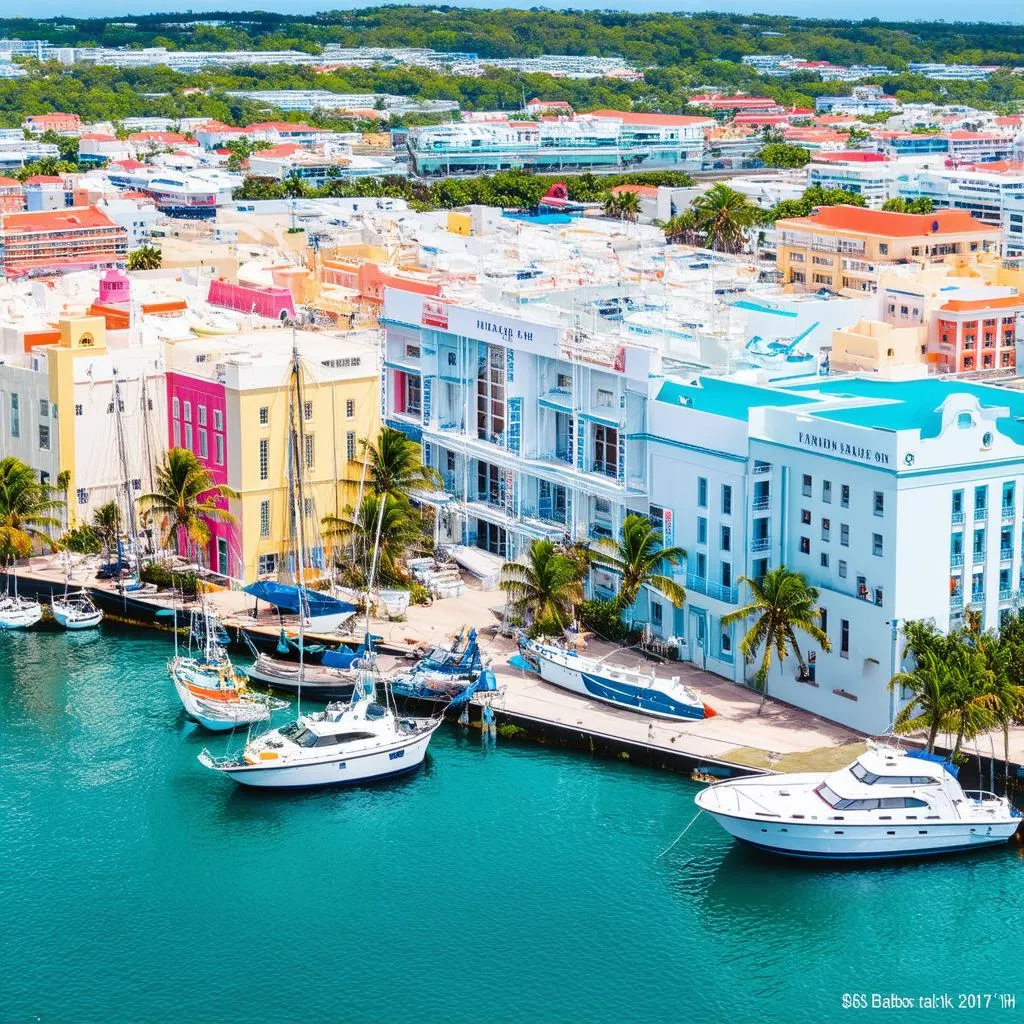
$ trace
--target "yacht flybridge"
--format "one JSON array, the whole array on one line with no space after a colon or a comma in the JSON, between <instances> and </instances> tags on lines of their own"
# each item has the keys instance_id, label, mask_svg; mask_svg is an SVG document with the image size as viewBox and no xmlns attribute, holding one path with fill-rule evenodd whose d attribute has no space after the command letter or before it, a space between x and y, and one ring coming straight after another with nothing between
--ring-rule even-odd
<instances>
[{"instance_id":1,"label":"yacht flybridge","mask_svg":"<svg viewBox=\"0 0 1024 1024\"><path fill-rule=\"evenodd\" d=\"M696 803L737 840L768 852L802 858L847 860L936 855L1005 843L1017 831L1022 816L1006 799L984 791L964 791L957 780L955 766L919 751L907 752L892 746L869 744L869 749L848 767L828 774L805 773L768 775L718 782L697 794Z\"/></svg>"}]
</instances>

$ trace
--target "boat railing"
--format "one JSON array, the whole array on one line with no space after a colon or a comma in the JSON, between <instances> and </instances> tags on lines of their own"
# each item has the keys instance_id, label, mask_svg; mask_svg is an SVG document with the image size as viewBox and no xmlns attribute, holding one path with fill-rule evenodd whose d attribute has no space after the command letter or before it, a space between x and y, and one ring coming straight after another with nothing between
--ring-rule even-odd
<instances>
[{"instance_id":1,"label":"boat railing","mask_svg":"<svg viewBox=\"0 0 1024 1024\"><path fill-rule=\"evenodd\" d=\"M996 801L1000 803L1003 799L991 791L979 790L964 790L964 796L979 803Z\"/></svg>"},{"instance_id":2,"label":"boat railing","mask_svg":"<svg viewBox=\"0 0 1024 1024\"><path fill-rule=\"evenodd\" d=\"M215 756L210 752L208 748L204 748L199 755L199 760L208 767L221 769L238 767L244 764L240 756L236 755Z\"/></svg>"}]
</instances>

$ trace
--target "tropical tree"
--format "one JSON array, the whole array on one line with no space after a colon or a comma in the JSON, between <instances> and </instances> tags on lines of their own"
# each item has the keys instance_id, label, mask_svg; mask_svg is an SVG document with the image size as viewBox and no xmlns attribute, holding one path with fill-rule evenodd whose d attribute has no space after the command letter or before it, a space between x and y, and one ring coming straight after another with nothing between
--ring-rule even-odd
<instances>
[{"instance_id":1,"label":"tropical tree","mask_svg":"<svg viewBox=\"0 0 1024 1024\"><path fill-rule=\"evenodd\" d=\"M738 252L743 248L746 231L759 225L763 219L763 212L743 194L721 183L717 183L711 189L694 199L692 206L698 228L704 237L704 245L713 249L726 252Z\"/></svg>"},{"instance_id":2,"label":"tropical tree","mask_svg":"<svg viewBox=\"0 0 1024 1024\"><path fill-rule=\"evenodd\" d=\"M506 562L502 568L499 586L508 596L511 609L544 632L557 632L570 624L575 616L575 609L584 599L583 584L585 567L578 558L558 547L550 539L539 539L532 542L524 560Z\"/></svg>"},{"instance_id":3,"label":"tropical tree","mask_svg":"<svg viewBox=\"0 0 1024 1024\"><path fill-rule=\"evenodd\" d=\"M645 516L630 514L624 519L619 540L600 539L591 555L592 563L608 568L620 577L619 591L614 603L620 614L635 603L643 586L648 586L664 596L676 607L682 607L686 596L684 588L664 572L665 568L678 566L686 556L685 550L677 546L664 547L662 535Z\"/></svg>"},{"instance_id":4,"label":"tropical tree","mask_svg":"<svg viewBox=\"0 0 1024 1024\"><path fill-rule=\"evenodd\" d=\"M749 587L752 599L747 605L722 617L722 625L727 626L740 621L753 620L740 645L746 661L753 661L761 649L761 663L755 676L755 682L763 694L762 705L767 697L767 682L774 649L781 666L791 650L796 657L802 678L807 676L807 666L797 640L797 632L806 634L826 652L832 647L820 624L821 613L817 605L819 593L802 574L781 566L771 570L760 580L740 576L740 581Z\"/></svg>"},{"instance_id":5,"label":"tropical tree","mask_svg":"<svg viewBox=\"0 0 1024 1024\"><path fill-rule=\"evenodd\" d=\"M407 500L409 493L418 489L443 489L443 479L438 471L423 464L421 447L401 431L388 427L382 427L375 442L363 439L362 448L373 490L379 493L386 493L400 500Z\"/></svg>"},{"instance_id":6,"label":"tropical tree","mask_svg":"<svg viewBox=\"0 0 1024 1024\"><path fill-rule=\"evenodd\" d=\"M357 510L349 505L342 516L327 516L322 521L322 530L325 538L340 541L352 548L352 566L356 569L354 582L367 585L375 544L378 544L377 581L387 585L405 582L406 577L400 566L400 560L413 548L422 542L422 534L419 523L407 501L402 498L370 491L364 495Z\"/></svg>"},{"instance_id":7,"label":"tropical tree","mask_svg":"<svg viewBox=\"0 0 1024 1024\"><path fill-rule=\"evenodd\" d=\"M604 204L604 213L609 216L636 223L641 211L641 202L639 196L635 191L624 190L609 195Z\"/></svg>"},{"instance_id":8,"label":"tropical tree","mask_svg":"<svg viewBox=\"0 0 1024 1024\"><path fill-rule=\"evenodd\" d=\"M698 245L701 240L701 231L696 212L691 208L661 224L667 242L671 244L679 244Z\"/></svg>"},{"instance_id":9,"label":"tropical tree","mask_svg":"<svg viewBox=\"0 0 1024 1024\"><path fill-rule=\"evenodd\" d=\"M162 267L162 252L154 246L144 245L132 251L128 255L126 266L129 271L153 270Z\"/></svg>"},{"instance_id":10,"label":"tropical tree","mask_svg":"<svg viewBox=\"0 0 1024 1024\"><path fill-rule=\"evenodd\" d=\"M210 542L212 523L237 523L236 517L219 503L225 500L239 497L238 493L226 485L216 483L210 471L201 465L195 455L187 449L171 448L164 455L156 472L156 490L139 497L139 507L143 515L166 517L169 524L169 532L176 540L180 549L187 552L192 547L200 558L202 547Z\"/></svg>"},{"instance_id":11,"label":"tropical tree","mask_svg":"<svg viewBox=\"0 0 1024 1024\"><path fill-rule=\"evenodd\" d=\"M35 471L19 459L8 456L0 460L0 560L4 566L17 559L29 556L36 541L54 546L48 530L61 528L61 521L55 514L61 507L61 502L53 496L53 489L40 481Z\"/></svg>"},{"instance_id":12,"label":"tropical tree","mask_svg":"<svg viewBox=\"0 0 1024 1024\"><path fill-rule=\"evenodd\" d=\"M63 506L61 513L62 524L65 529L70 525L68 521L68 500L70 484L72 476L70 470L65 469L58 472L56 479L56 487L63 497Z\"/></svg>"},{"instance_id":13,"label":"tropical tree","mask_svg":"<svg viewBox=\"0 0 1024 1024\"><path fill-rule=\"evenodd\" d=\"M758 153L756 158L767 167L780 168L799 168L805 166L810 160L810 151L803 147L777 142L773 142L764 146Z\"/></svg>"},{"instance_id":14,"label":"tropical tree","mask_svg":"<svg viewBox=\"0 0 1024 1024\"><path fill-rule=\"evenodd\" d=\"M929 753L933 751L939 731L948 724L951 684L950 679L951 669L942 652L936 649L925 649L917 658L917 663L913 671L897 673L888 684L890 691L909 691L909 700L897 714L893 723L893 730L898 734L907 734L923 730L927 732L926 748Z\"/></svg>"},{"instance_id":15,"label":"tropical tree","mask_svg":"<svg viewBox=\"0 0 1024 1024\"><path fill-rule=\"evenodd\" d=\"M101 540L108 558L114 549L121 531L121 511L117 501L110 501L95 509L92 516L92 527Z\"/></svg>"}]
</instances>

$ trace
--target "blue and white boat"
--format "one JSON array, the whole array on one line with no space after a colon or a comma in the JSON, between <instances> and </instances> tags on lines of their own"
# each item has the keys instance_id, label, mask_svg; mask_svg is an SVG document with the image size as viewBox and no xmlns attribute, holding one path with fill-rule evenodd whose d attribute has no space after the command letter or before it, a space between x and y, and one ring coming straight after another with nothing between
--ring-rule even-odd
<instances>
[{"instance_id":1,"label":"blue and white boat","mask_svg":"<svg viewBox=\"0 0 1024 1024\"><path fill-rule=\"evenodd\" d=\"M465 636L460 632L454 636L451 648L435 647L425 652L416 667L416 671L467 679L475 679L483 667L475 628L471 628Z\"/></svg>"},{"instance_id":2,"label":"blue and white boat","mask_svg":"<svg viewBox=\"0 0 1024 1024\"><path fill-rule=\"evenodd\" d=\"M519 636L519 647L521 656L546 682L582 696L651 716L669 719L698 720L713 716L715 712L704 703L696 691L682 683L678 677L660 679L652 672L610 666L596 660L583 657L572 651Z\"/></svg>"}]
</instances>

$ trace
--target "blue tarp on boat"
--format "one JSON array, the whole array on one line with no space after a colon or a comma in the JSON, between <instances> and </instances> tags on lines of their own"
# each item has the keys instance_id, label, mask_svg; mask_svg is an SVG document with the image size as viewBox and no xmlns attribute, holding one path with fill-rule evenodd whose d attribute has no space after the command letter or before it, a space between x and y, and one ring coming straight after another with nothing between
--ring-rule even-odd
<instances>
[{"instance_id":1,"label":"blue tarp on boat","mask_svg":"<svg viewBox=\"0 0 1024 1024\"><path fill-rule=\"evenodd\" d=\"M300 588L271 581L258 581L244 588L244 592L280 609L297 614L300 609ZM311 617L357 611L357 606L307 588L301 588L301 598L303 609Z\"/></svg>"},{"instance_id":2,"label":"blue tarp on boat","mask_svg":"<svg viewBox=\"0 0 1024 1024\"><path fill-rule=\"evenodd\" d=\"M907 756L936 763L941 764L945 770L955 778L958 777L959 767L953 764L940 754L930 753L923 749L907 750Z\"/></svg>"}]
</instances>

